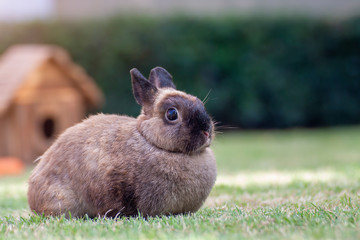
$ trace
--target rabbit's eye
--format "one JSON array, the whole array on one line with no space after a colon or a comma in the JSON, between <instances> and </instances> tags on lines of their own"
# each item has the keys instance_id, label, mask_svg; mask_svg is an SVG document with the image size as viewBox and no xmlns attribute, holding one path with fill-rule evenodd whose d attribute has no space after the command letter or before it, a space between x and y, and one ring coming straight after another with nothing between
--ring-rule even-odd
<instances>
[{"instance_id":1,"label":"rabbit's eye","mask_svg":"<svg viewBox=\"0 0 360 240\"><path fill-rule=\"evenodd\" d=\"M177 119L178 117L178 112L176 108L169 108L166 113L165 115L166 117L169 121L173 121Z\"/></svg>"}]
</instances>

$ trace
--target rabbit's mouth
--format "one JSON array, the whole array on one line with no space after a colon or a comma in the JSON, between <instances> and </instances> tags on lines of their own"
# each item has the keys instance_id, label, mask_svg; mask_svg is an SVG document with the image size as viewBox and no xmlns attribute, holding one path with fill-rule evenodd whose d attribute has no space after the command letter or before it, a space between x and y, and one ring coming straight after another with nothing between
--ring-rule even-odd
<instances>
[{"instance_id":1,"label":"rabbit's mouth","mask_svg":"<svg viewBox=\"0 0 360 240\"><path fill-rule=\"evenodd\" d=\"M206 133L201 134L197 139L197 140L192 139L192 141L188 143L185 149L185 152L189 154L194 153L198 153L204 151L208 146L209 148L212 142L212 134L208 132Z\"/></svg>"},{"instance_id":2,"label":"rabbit's mouth","mask_svg":"<svg viewBox=\"0 0 360 240\"><path fill-rule=\"evenodd\" d=\"M202 150L208 147L210 147L211 143L212 143L212 139L211 135L206 135L206 137L204 143L199 149Z\"/></svg>"},{"instance_id":3,"label":"rabbit's mouth","mask_svg":"<svg viewBox=\"0 0 360 240\"><path fill-rule=\"evenodd\" d=\"M202 134L204 138L204 142L202 146L199 148L204 148L209 147L212 141L212 135L211 131L202 131Z\"/></svg>"}]
</instances>

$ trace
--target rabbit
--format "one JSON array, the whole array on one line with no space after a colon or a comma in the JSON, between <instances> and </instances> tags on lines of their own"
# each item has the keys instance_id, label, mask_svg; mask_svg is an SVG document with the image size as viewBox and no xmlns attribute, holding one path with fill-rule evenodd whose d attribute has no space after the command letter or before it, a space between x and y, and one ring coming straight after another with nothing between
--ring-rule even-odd
<instances>
[{"instance_id":1,"label":"rabbit","mask_svg":"<svg viewBox=\"0 0 360 240\"><path fill-rule=\"evenodd\" d=\"M113 218L123 216L128 217L141 215L145 217L182 214L195 212L201 207L214 185L217 174L215 157L209 146L214 138L214 123L206 111L203 102L194 96L176 90L172 77L164 68L158 67L151 70L148 80L135 68L130 71L133 92L136 102L142 106L140 115L136 118L125 116L105 114L94 115L67 129L40 158L28 181L28 203L33 212L47 216L84 217L106 217Z\"/></svg>"}]
</instances>

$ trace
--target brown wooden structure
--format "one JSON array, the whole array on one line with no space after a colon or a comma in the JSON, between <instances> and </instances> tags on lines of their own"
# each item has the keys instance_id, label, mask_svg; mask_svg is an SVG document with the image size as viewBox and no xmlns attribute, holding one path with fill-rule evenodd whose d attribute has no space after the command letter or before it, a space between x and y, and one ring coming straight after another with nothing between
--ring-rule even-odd
<instances>
[{"instance_id":1,"label":"brown wooden structure","mask_svg":"<svg viewBox=\"0 0 360 240\"><path fill-rule=\"evenodd\" d=\"M0 156L11 156L20 158L27 163L31 163L49 147L57 136L67 128L80 121L85 115L88 110L100 107L103 101L103 95L94 82L85 72L82 68L75 64L65 50L57 46L49 45L15 45L7 50L0 59Z\"/></svg>"}]
</instances>

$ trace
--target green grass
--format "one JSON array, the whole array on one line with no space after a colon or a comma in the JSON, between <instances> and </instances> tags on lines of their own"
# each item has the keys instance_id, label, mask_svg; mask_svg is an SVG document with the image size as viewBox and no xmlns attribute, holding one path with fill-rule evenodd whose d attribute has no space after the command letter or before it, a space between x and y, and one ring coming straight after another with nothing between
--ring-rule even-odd
<instances>
[{"instance_id":1,"label":"green grass","mask_svg":"<svg viewBox=\"0 0 360 240\"><path fill-rule=\"evenodd\" d=\"M30 214L26 200L26 176L0 178L0 239L112 239L253 239L360 239L360 127L313 130L306 130L239 132L226 133L218 136L213 148L217 157L219 172L218 180L210 196L204 205L197 213L190 215L151 218L145 221L142 217L115 220L105 219L83 219L47 218Z\"/></svg>"}]
</instances>

